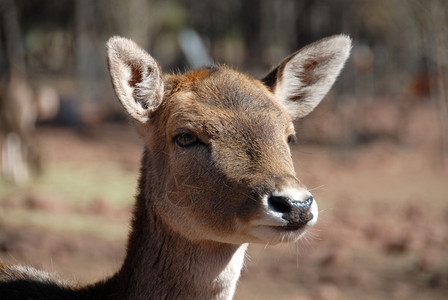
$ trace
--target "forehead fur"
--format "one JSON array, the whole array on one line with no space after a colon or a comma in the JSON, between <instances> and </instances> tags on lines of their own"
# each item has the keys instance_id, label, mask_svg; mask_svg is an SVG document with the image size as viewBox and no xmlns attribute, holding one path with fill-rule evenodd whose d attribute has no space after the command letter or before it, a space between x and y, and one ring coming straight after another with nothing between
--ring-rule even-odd
<instances>
[{"instance_id":1,"label":"forehead fur","mask_svg":"<svg viewBox=\"0 0 448 300\"><path fill-rule=\"evenodd\" d=\"M224 66L209 67L179 75L170 75L165 78L167 93L166 95L172 96L179 93L192 93L196 101L219 108L227 108L236 111L245 110L249 110L253 112L263 112L276 111L279 113L283 110L267 87L259 81L247 75Z\"/></svg>"}]
</instances>

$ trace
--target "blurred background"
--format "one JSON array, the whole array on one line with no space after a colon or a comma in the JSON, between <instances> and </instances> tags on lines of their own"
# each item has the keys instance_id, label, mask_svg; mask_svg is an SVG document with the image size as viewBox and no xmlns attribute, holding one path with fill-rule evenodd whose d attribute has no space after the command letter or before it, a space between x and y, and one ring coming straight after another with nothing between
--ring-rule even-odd
<instances>
[{"instance_id":1,"label":"blurred background","mask_svg":"<svg viewBox=\"0 0 448 300\"><path fill-rule=\"evenodd\" d=\"M183 0L96 0L0 0L0 220L0 260L31 265L83 282L97 280L114 272L122 261L142 146L113 93L108 74L105 55L105 43L111 35L130 37L147 50L160 64L165 72L180 72L216 62L228 65L260 78L289 54L307 44L330 35L343 33L351 36L354 44L351 56L335 85L322 103L310 116L296 124L300 144L292 150L298 177L313 190L322 211L319 226L297 245L251 246L248 261L237 290L236 299L445 299L448 292L448 2L443 0L358 0L249 0L205 1Z\"/></svg>"}]
</instances>

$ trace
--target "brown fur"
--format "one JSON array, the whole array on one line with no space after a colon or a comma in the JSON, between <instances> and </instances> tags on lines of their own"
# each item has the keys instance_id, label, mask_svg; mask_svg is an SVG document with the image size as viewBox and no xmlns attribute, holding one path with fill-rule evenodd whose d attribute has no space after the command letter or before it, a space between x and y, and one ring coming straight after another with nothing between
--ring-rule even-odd
<instances>
[{"instance_id":1,"label":"brown fur","mask_svg":"<svg viewBox=\"0 0 448 300\"><path fill-rule=\"evenodd\" d=\"M278 90L295 76L289 63L310 62L300 52L281 65L282 73L281 77L270 75L270 86L239 72L223 66L202 69L184 74L163 76L160 68L151 56L127 39L115 37L108 42L108 61L113 84L118 97L125 109L133 119L145 145L140 174L139 188L125 260L121 269L111 278L88 287L68 288L63 284L36 281L39 275L27 277L13 267L0 266L0 294L5 293L15 299L31 295L32 299L51 299L57 296L63 299L231 299L242 267L247 242L274 243L298 240L317 219L317 207L311 195L296 177L287 140L294 134L293 119L304 114L301 101L316 106L323 96L307 98L294 102L294 96L302 91L291 88ZM331 85L346 59L350 48L350 41L345 37L334 37L332 41L346 41L334 49L335 53L346 52L342 59L335 54L337 62L331 62L328 73L335 78L324 78L325 82ZM317 64L305 66L310 76L325 76L319 63L320 43L308 50ZM319 82L315 91L320 96L330 87L325 84L323 93ZM313 88L313 80L304 80L300 86L307 84L308 92ZM34 296L37 289L51 295L44 297ZM296 108L291 113L285 105L287 101ZM321 70L313 75L311 69Z\"/></svg>"}]
</instances>

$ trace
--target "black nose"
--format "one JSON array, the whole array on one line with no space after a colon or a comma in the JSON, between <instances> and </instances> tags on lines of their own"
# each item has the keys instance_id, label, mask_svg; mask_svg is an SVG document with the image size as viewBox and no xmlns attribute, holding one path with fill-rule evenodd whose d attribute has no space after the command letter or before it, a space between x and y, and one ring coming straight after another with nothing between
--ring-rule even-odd
<instances>
[{"instance_id":1,"label":"black nose","mask_svg":"<svg viewBox=\"0 0 448 300\"><path fill-rule=\"evenodd\" d=\"M288 197L282 196L275 196L271 195L268 200L269 209L274 212L281 214L281 218L287 221L287 225L286 228L295 230L301 228L306 225L309 221L313 219L313 213L309 210L314 200L312 196L309 197L303 201L298 201L292 200Z\"/></svg>"},{"instance_id":2,"label":"black nose","mask_svg":"<svg viewBox=\"0 0 448 300\"><path fill-rule=\"evenodd\" d=\"M310 207L313 201L313 197L309 196L306 200L302 201L295 201L290 199L290 198L282 196L274 196L272 195L268 198L268 202L270 209L276 212L283 213L283 214L290 213L293 209L309 210Z\"/></svg>"}]
</instances>

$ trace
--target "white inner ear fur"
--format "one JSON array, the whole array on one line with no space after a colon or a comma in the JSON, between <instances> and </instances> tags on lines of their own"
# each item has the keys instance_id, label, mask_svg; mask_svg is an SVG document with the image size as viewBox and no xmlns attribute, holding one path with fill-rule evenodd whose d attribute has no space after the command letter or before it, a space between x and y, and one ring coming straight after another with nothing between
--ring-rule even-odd
<instances>
[{"instance_id":1,"label":"white inner ear fur","mask_svg":"<svg viewBox=\"0 0 448 300\"><path fill-rule=\"evenodd\" d=\"M280 78L277 78L274 90L275 96L293 118L293 119L302 118L311 112L320 102L332 86L344 65L349 55L351 47L351 41L349 37L344 35L340 35L318 41L302 49L296 54L286 59L279 68L283 68L283 73L279 69Z\"/></svg>"},{"instance_id":2,"label":"white inner ear fur","mask_svg":"<svg viewBox=\"0 0 448 300\"><path fill-rule=\"evenodd\" d=\"M160 68L155 60L145 51L132 41L128 39L120 37L111 37L107 43L107 49L109 70L115 92L121 103L130 116L144 125L149 120L151 113L157 109L163 98L163 81Z\"/></svg>"}]
</instances>

